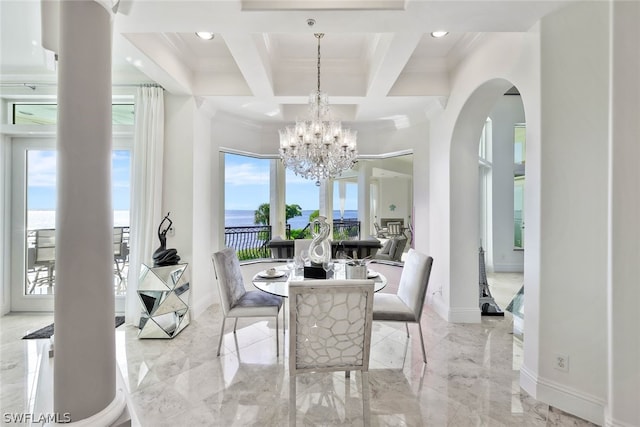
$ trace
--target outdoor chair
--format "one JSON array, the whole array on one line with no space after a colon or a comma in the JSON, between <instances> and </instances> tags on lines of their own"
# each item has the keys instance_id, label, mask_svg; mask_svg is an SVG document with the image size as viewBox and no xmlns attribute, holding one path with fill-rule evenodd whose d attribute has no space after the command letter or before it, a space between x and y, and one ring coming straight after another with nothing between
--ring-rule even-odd
<instances>
[{"instance_id":1,"label":"outdoor chair","mask_svg":"<svg viewBox=\"0 0 640 427\"><path fill-rule=\"evenodd\" d=\"M212 259L219 290L223 316L217 353L219 357L224 333L226 318L235 318L233 333L236 334L237 320L241 317L275 317L276 333L276 355L279 356L278 319L278 314L283 304L283 298L260 291L246 291L239 260L234 248L226 248L213 254ZM284 309L283 311L283 328L284 326Z\"/></svg>"},{"instance_id":2,"label":"outdoor chair","mask_svg":"<svg viewBox=\"0 0 640 427\"><path fill-rule=\"evenodd\" d=\"M36 286L45 284L52 287L54 283L55 259L55 229L37 229L35 232L35 247L28 251L28 261L27 266L29 270L35 271L36 275L29 290L31 294ZM44 277L40 277L43 272L46 273Z\"/></svg>"},{"instance_id":3,"label":"outdoor chair","mask_svg":"<svg viewBox=\"0 0 640 427\"><path fill-rule=\"evenodd\" d=\"M394 321L405 322L407 337L409 337L408 322L417 323L420 335L424 363L427 363L423 334L420 322L433 261L432 257L423 254L413 249L410 249L405 260L398 287L397 294L376 293L374 297L373 321Z\"/></svg>"},{"instance_id":4,"label":"outdoor chair","mask_svg":"<svg viewBox=\"0 0 640 427\"><path fill-rule=\"evenodd\" d=\"M402 225L400 222L388 222L387 225L388 230L387 234L390 236L398 236L403 234Z\"/></svg>"},{"instance_id":5,"label":"outdoor chair","mask_svg":"<svg viewBox=\"0 0 640 427\"><path fill-rule=\"evenodd\" d=\"M388 229L380 227L380 225L376 222L374 222L374 226L376 233L376 237L381 238L387 238L387 234Z\"/></svg>"},{"instance_id":6,"label":"outdoor chair","mask_svg":"<svg viewBox=\"0 0 640 427\"><path fill-rule=\"evenodd\" d=\"M347 378L351 370L361 371L364 426L369 425L369 385L368 372L371 335L374 284L372 280L307 280L305 281L292 281L289 286L290 345L289 350L290 412L290 425L294 426L296 422L296 377L300 374L310 372L329 372L344 371Z\"/></svg>"},{"instance_id":7,"label":"outdoor chair","mask_svg":"<svg viewBox=\"0 0 640 427\"><path fill-rule=\"evenodd\" d=\"M407 242L406 236L402 235L400 236L393 237L386 241L380 250L375 254L373 258L381 260L401 262L403 253Z\"/></svg>"},{"instance_id":8,"label":"outdoor chair","mask_svg":"<svg viewBox=\"0 0 640 427\"><path fill-rule=\"evenodd\" d=\"M124 279L122 274L128 258L129 252L129 247L126 241L125 227L114 227L113 238L114 263L115 269L114 273L119 279L121 284Z\"/></svg>"}]
</instances>

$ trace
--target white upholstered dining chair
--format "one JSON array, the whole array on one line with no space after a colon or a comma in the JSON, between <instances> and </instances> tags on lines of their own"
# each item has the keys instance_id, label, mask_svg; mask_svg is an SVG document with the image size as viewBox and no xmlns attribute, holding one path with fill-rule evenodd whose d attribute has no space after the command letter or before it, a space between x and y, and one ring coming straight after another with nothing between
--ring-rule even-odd
<instances>
[{"instance_id":1,"label":"white upholstered dining chair","mask_svg":"<svg viewBox=\"0 0 640 427\"><path fill-rule=\"evenodd\" d=\"M241 317L275 317L276 325L276 335L277 355L279 357L278 314L283 304L283 298L257 290L253 291L246 291L238 257L234 248L226 248L213 254L212 259L217 280L223 314L223 319L221 327L217 353L219 357L224 331L226 318L235 318L234 327L234 335L236 332L237 320ZM283 311L283 328L284 324L284 309Z\"/></svg>"},{"instance_id":2,"label":"white upholstered dining chair","mask_svg":"<svg viewBox=\"0 0 640 427\"><path fill-rule=\"evenodd\" d=\"M373 321L394 321L405 322L407 337L409 337L408 323L418 323L424 363L427 363L425 345L420 321L432 266L433 258L410 248L405 260L396 294L377 293L374 297Z\"/></svg>"},{"instance_id":3,"label":"white upholstered dining chair","mask_svg":"<svg viewBox=\"0 0 640 427\"><path fill-rule=\"evenodd\" d=\"M296 375L308 372L326 372L345 371L347 378L351 370L361 371L364 426L369 425L369 383L368 374L374 285L372 280L307 280L289 282L290 339L289 356L290 396L290 425L294 426L296 422Z\"/></svg>"}]
</instances>

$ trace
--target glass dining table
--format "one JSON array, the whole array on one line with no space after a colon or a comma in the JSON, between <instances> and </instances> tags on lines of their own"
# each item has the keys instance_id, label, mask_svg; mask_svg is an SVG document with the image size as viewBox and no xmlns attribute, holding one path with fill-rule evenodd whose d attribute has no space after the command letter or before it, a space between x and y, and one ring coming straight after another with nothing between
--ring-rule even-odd
<instances>
[{"instance_id":1,"label":"glass dining table","mask_svg":"<svg viewBox=\"0 0 640 427\"><path fill-rule=\"evenodd\" d=\"M305 280L302 274L302 270L290 270L288 266L283 265L275 267L276 274L268 274L266 270L261 271L254 275L252 281L256 288L267 293L288 298L289 281L294 280ZM382 274L369 268L367 271L367 278L374 281L374 293L382 290L387 284L387 278ZM330 279L344 280L346 275L345 263L335 262L333 268L333 275Z\"/></svg>"}]
</instances>

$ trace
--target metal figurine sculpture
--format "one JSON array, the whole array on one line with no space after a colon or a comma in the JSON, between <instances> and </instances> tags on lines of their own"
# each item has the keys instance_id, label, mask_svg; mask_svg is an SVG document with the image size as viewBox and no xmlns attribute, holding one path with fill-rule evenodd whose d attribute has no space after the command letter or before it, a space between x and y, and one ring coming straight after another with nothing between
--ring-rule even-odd
<instances>
[{"instance_id":1,"label":"metal figurine sculpture","mask_svg":"<svg viewBox=\"0 0 640 427\"><path fill-rule=\"evenodd\" d=\"M154 267L166 266L171 265L176 265L180 260L176 249L166 249L166 233L170 230L173 223L169 218L170 211L162 220L158 228L158 237L160 241L160 247L156 249L153 255ZM166 221L168 224L164 225Z\"/></svg>"},{"instance_id":2,"label":"metal figurine sculpture","mask_svg":"<svg viewBox=\"0 0 640 427\"><path fill-rule=\"evenodd\" d=\"M326 217L320 216L313 221L313 227L311 227L313 239L309 247L309 257L312 264L321 265L326 262L329 262L331 257L331 247L328 240L330 230L330 226L326 221ZM316 223L318 226L318 232L316 232Z\"/></svg>"}]
</instances>

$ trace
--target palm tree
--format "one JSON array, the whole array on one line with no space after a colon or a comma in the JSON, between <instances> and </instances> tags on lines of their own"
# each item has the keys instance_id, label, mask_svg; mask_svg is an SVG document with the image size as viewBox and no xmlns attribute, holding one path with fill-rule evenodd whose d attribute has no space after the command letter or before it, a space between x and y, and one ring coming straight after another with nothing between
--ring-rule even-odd
<instances>
[{"instance_id":1,"label":"palm tree","mask_svg":"<svg viewBox=\"0 0 640 427\"><path fill-rule=\"evenodd\" d=\"M289 205L286 205L286 220L288 220L297 216L301 216L302 215L302 211L301 207L297 204L293 204Z\"/></svg>"},{"instance_id":2,"label":"palm tree","mask_svg":"<svg viewBox=\"0 0 640 427\"><path fill-rule=\"evenodd\" d=\"M269 203L262 203L254 213L254 224L270 225L270 207ZM287 220L297 216L302 216L302 210L300 206L296 204L292 204L290 205L286 205L285 215Z\"/></svg>"},{"instance_id":3,"label":"palm tree","mask_svg":"<svg viewBox=\"0 0 640 427\"><path fill-rule=\"evenodd\" d=\"M254 211L254 224L270 225L270 207L269 203L264 203L259 205L258 209Z\"/></svg>"}]
</instances>

